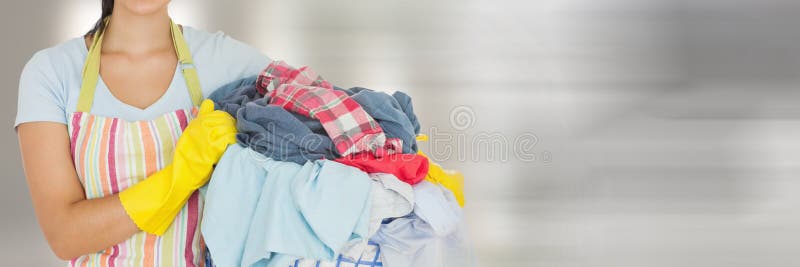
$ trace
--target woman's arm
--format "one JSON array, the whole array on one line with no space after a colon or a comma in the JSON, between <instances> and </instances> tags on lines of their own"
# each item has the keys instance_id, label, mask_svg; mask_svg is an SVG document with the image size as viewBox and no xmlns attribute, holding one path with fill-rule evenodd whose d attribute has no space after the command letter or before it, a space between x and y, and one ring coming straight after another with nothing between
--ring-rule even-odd
<instances>
[{"instance_id":1,"label":"woman's arm","mask_svg":"<svg viewBox=\"0 0 800 267\"><path fill-rule=\"evenodd\" d=\"M21 124L17 127L23 162L24 170L38 221L51 248L60 259L68 260L86 254L103 250L125 240L140 230L129 217L121 204L117 195L113 195L96 199L87 200L75 169L70 153L70 147L66 124L50 122L30 122Z\"/></svg>"}]
</instances>

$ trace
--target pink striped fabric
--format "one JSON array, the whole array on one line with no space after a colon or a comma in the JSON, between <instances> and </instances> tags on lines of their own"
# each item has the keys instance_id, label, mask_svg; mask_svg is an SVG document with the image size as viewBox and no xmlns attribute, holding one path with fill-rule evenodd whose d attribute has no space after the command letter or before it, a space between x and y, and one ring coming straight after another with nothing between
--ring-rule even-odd
<instances>
[{"instance_id":1,"label":"pink striped fabric","mask_svg":"<svg viewBox=\"0 0 800 267\"><path fill-rule=\"evenodd\" d=\"M151 121L127 121L116 118L101 117L82 112L73 112L68 126L71 137L72 157L87 199L99 198L117 193L141 181L171 162L175 144L183 130L196 113L196 109L191 110L180 110L165 114ZM180 212L166 233L160 237L142 232L137 233L127 240L102 251L78 257L69 262L69 266L202 266L204 257L203 253L204 245L200 236L199 224L201 219L203 204L202 198L196 191Z\"/></svg>"}]
</instances>

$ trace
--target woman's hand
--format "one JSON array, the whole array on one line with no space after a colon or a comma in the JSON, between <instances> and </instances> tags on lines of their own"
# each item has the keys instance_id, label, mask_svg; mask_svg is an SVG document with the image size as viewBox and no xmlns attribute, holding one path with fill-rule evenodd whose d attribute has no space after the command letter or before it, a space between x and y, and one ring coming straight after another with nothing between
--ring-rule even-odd
<instances>
[{"instance_id":1,"label":"woman's hand","mask_svg":"<svg viewBox=\"0 0 800 267\"><path fill-rule=\"evenodd\" d=\"M208 181L214 165L218 162L228 145L236 142L235 137L236 132L235 121L229 114L222 111L214 111L214 103L206 99L201 106L198 117L191 121L182 134L177 143L172 163L141 182L127 189L119 194L120 201L125 210L138 227L146 232L159 235L165 232L192 193Z\"/></svg>"},{"instance_id":2,"label":"woman's hand","mask_svg":"<svg viewBox=\"0 0 800 267\"><path fill-rule=\"evenodd\" d=\"M177 142L173 163L175 170L188 175L176 176L176 182L178 186L196 189L207 183L214 165L218 162L228 145L236 142L236 120L225 111L214 110L214 103L210 100L204 100L201 105L197 117L189 123Z\"/></svg>"}]
</instances>

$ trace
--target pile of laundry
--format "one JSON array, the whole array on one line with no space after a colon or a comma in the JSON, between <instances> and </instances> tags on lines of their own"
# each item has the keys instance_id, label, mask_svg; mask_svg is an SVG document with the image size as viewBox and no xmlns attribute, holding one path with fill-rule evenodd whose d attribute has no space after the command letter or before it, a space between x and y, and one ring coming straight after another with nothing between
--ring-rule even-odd
<instances>
[{"instance_id":1,"label":"pile of laundry","mask_svg":"<svg viewBox=\"0 0 800 267\"><path fill-rule=\"evenodd\" d=\"M460 173L444 169L418 150L417 141L424 139L409 96L401 92L389 94L364 88L345 89L334 86L307 67L295 68L281 61L274 61L259 75L226 85L210 96L217 106L237 119L237 144L230 145L217 165L208 185L201 190L206 197L201 230L211 264L218 266L379 266L393 267L416 266L474 266L475 262L462 217L463 198L463 177Z\"/></svg>"}]
</instances>

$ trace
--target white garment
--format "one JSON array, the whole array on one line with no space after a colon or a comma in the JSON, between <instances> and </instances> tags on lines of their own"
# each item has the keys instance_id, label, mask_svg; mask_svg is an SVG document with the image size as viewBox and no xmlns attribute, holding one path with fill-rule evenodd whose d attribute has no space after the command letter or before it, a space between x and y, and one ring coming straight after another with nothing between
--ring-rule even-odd
<instances>
[{"instance_id":1,"label":"white garment","mask_svg":"<svg viewBox=\"0 0 800 267\"><path fill-rule=\"evenodd\" d=\"M441 186L425 181L414 186L415 205L413 214L402 218L398 218L382 226L378 232L369 240L380 245L383 267L409 267L414 266L437 267L470 267L477 266L473 251L467 237L465 224L462 218L462 211L452 192Z\"/></svg>"},{"instance_id":2,"label":"white garment","mask_svg":"<svg viewBox=\"0 0 800 267\"><path fill-rule=\"evenodd\" d=\"M455 231L457 226L462 221L462 211L453 193L442 186L424 180L414 186L413 188L416 201L414 205L414 212L419 218L428 223L438 236L445 236Z\"/></svg>"},{"instance_id":3,"label":"white garment","mask_svg":"<svg viewBox=\"0 0 800 267\"><path fill-rule=\"evenodd\" d=\"M364 253L370 253L364 250L368 248L367 243L369 238L376 234L380 227L383 220L389 218L396 218L405 216L412 212L414 205L414 193L412 188L409 184L402 181L391 174L381 173L373 173L368 175L372 180L372 185L370 194L372 206L371 205L367 239L359 240L355 240L346 246L342 251L342 255L351 259L357 259Z\"/></svg>"}]
</instances>

